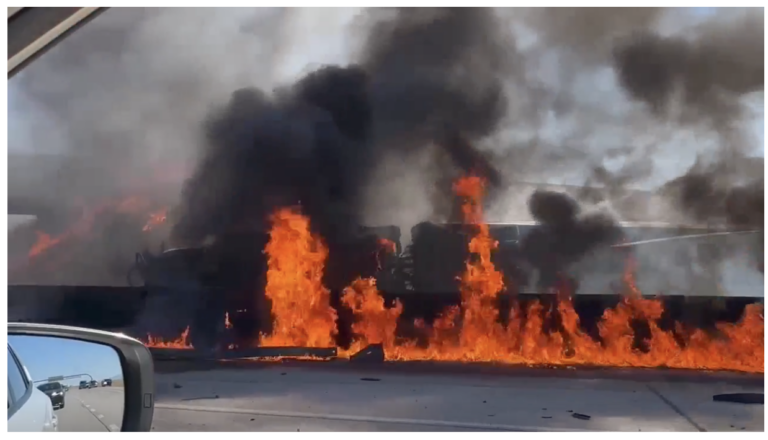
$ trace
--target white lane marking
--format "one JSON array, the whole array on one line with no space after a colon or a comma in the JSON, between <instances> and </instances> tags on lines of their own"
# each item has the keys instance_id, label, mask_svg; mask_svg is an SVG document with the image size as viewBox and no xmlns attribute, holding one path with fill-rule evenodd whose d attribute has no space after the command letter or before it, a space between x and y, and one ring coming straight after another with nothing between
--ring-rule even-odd
<instances>
[{"instance_id":1,"label":"white lane marking","mask_svg":"<svg viewBox=\"0 0 768 440\"><path fill-rule=\"evenodd\" d=\"M305 413L284 411L274 411L237 408L209 407L188 405L156 404L154 409L164 409L222 413L256 415L295 418L304 418L325 420L366 422L392 424L398 424L463 428L509 431L540 432L559 432L566 431L573 432L574 429L516 425L444 421L440 420L393 418L332 414Z\"/></svg>"},{"instance_id":2,"label":"white lane marking","mask_svg":"<svg viewBox=\"0 0 768 440\"><path fill-rule=\"evenodd\" d=\"M96 410L92 408L90 410L91 412L95 412Z\"/></svg>"},{"instance_id":3,"label":"white lane marking","mask_svg":"<svg viewBox=\"0 0 768 440\"><path fill-rule=\"evenodd\" d=\"M103 419L104 417L104 415L100 414L98 416L99 419Z\"/></svg>"},{"instance_id":4,"label":"white lane marking","mask_svg":"<svg viewBox=\"0 0 768 440\"><path fill-rule=\"evenodd\" d=\"M91 408L89 407L91 406L86 404L85 407L87 408Z\"/></svg>"},{"instance_id":5,"label":"white lane marking","mask_svg":"<svg viewBox=\"0 0 768 440\"><path fill-rule=\"evenodd\" d=\"M108 428L111 432L118 432L120 430L119 427L113 424L110 424Z\"/></svg>"}]
</instances>

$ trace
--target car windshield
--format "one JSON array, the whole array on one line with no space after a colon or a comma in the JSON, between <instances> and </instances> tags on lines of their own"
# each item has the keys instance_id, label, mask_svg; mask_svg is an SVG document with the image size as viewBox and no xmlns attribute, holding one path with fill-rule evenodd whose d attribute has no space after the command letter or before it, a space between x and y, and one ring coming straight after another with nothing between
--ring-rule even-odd
<instances>
[{"instance_id":1,"label":"car windshield","mask_svg":"<svg viewBox=\"0 0 768 440\"><path fill-rule=\"evenodd\" d=\"M39 386L37 387L42 391L53 391L62 389L62 385L59 383L47 383Z\"/></svg>"}]
</instances>

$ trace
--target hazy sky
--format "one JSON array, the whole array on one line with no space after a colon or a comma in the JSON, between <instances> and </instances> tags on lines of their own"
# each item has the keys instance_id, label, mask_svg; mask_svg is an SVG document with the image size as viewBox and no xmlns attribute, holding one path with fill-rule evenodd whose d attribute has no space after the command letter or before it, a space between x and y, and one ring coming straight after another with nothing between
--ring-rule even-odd
<instances>
[{"instance_id":1,"label":"hazy sky","mask_svg":"<svg viewBox=\"0 0 768 440\"><path fill-rule=\"evenodd\" d=\"M199 139L200 122L213 105L221 104L234 89L246 86L256 86L267 90L292 81L308 70L321 64L353 62L359 41L355 36L357 9L192 9L155 10L149 15L126 9L112 9L93 22L80 35L76 34L29 68L37 84L26 83L35 93L20 86L27 72L9 81L9 152L16 154L40 153L67 154L78 151L83 126L98 126L100 134L106 133L124 148L134 149L145 160L182 162L193 156ZM713 146L712 134L690 131L679 131L671 134L653 157L654 173L648 184L655 185L682 174L694 161L697 155ZM574 85L573 99L606 113L621 116L634 108L617 84L612 70L606 67L578 77ZM539 131L540 138L556 145L563 143L579 132L579 120L552 117ZM763 94L750 99L753 115L744 122L756 156L764 156ZM722 13L716 8L674 9L676 21L668 32L678 32L681 21L689 27ZM592 133L587 140L596 151L629 142L619 126ZM542 63L541 80L558 86L558 59ZM583 169L543 177L563 183L583 183ZM101 31L115 28L114 42L100 43ZM63 49L78 56L73 61L55 58ZM92 47L92 52L77 53L76 47ZM608 168L622 166L607 160ZM58 102L54 108L46 104L46 100ZM140 27L130 28L132 22L141 23ZM113 43L118 49L106 48Z\"/></svg>"},{"instance_id":2,"label":"hazy sky","mask_svg":"<svg viewBox=\"0 0 768 440\"><path fill-rule=\"evenodd\" d=\"M109 346L70 339L48 337L20 335L9 335L8 341L22 362L27 368L34 381L41 380L56 376L67 376L86 373L92 376L94 380L99 381L109 378L122 377L122 369L118 354L115 349ZM77 384L82 380L89 380L86 375L75 379L64 381L63 384Z\"/></svg>"}]
</instances>

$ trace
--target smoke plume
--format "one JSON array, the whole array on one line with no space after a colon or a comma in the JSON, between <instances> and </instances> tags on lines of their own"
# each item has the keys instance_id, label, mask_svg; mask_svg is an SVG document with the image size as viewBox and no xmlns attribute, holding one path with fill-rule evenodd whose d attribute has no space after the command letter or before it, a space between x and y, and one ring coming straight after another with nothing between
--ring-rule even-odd
<instances>
[{"instance_id":1,"label":"smoke plume","mask_svg":"<svg viewBox=\"0 0 768 440\"><path fill-rule=\"evenodd\" d=\"M195 244L236 229L260 229L275 206L300 204L327 240L343 240L361 224L397 224L404 232L422 220L447 221L454 206L449 183L464 172L480 173L491 183L490 221L534 220L541 226L524 246L548 248L545 254L530 253L535 266L554 258L557 268L614 239L614 225L607 217L582 214L590 204L607 203L618 219L658 220L669 212L697 222L752 228L763 224L763 168L743 124L750 114L745 102L763 93L763 14L748 10L722 11L707 19L692 20L690 10L655 8L541 9L372 9L363 11L267 10L259 13L239 10L110 9L10 82L12 103L22 101L26 137L9 141L37 154L28 166L9 168L9 191L43 205L91 203L123 193L144 192L177 203L173 239L180 244ZM519 181L594 185L572 197L518 188ZM634 186L652 190L666 203L641 203ZM37 167L41 153L60 152L43 172ZM350 35L323 36L329 27L353 29ZM99 255L128 252L107 242Z\"/></svg>"},{"instance_id":2,"label":"smoke plume","mask_svg":"<svg viewBox=\"0 0 768 440\"><path fill-rule=\"evenodd\" d=\"M693 41L645 33L633 36L614 50L614 60L622 86L632 98L645 103L650 111L660 119L683 125L708 126L717 133L721 145L707 167L698 162L683 176L673 179L664 186L664 191L692 219L699 222L725 223L735 226L761 227L763 223L763 166L746 169L743 164L747 155L754 147L745 142L738 125L744 114L743 98L751 93L764 91L764 20L762 14L745 14L734 19L701 29L697 39Z\"/></svg>"},{"instance_id":3,"label":"smoke plume","mask_svg":"<svg viewBox=\"0 0 768 440\"><path fill-rule=\"evenodd\" d=\"M434 143L449 158L454 170L478 172L495 184L501 179L499 173L473 145L473 141L495 132L506 108L501 78L511 68L506 61L515 49L506 45L496 15L490 10L372 10L367 17L372 23L357 66L326 66L310 73L291 86L270 94L253 88L235 91L226 107L213 114L206 126L208 144L204 156L184 189L182 213L173 233L179 242L198 242L208 235L216 236L248 220L260 224L277 205L300 204L323 236L330 240L349 234L360 221L365 203L362 192L380 159L388 154L412 155ZM441 196L450 198L450 185Z\"/></svg>"},{"instance_id":4,"label":"smoke plume","mask_svg":"<svg viewBox=\"0 0 768 440\"><path fill-rule=\"evenodd\" d=\"M526 261L539 271L539 285L549 287L554 286L567 267L599 247L613 244L622 237L621 229L614 219L603 213L598 212L582 214L577 202L565 194L551 191L535 191L528 200L529 211L539 225L522 238L520 245L521 251Z\"/></svg>"}]
</instances>

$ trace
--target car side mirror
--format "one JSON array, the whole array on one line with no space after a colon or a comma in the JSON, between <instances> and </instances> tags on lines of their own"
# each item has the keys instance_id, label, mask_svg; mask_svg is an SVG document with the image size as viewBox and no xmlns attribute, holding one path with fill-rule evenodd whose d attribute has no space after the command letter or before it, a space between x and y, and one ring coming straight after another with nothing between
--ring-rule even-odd
<instances>
[{"instance_id":1,"label":"car side mirror","mask_svg":"<svg viewBox=\"0 0 768 440\"><path fill-rule=\"evenodd\" d=\"M121 334L68 326L22 323L8 323L9 387L8 432L33 430L50 431L80 432L89 431L113 431L136 432L150 431L154 408L154 367L151 353L140 341ZM30 411L19 411L27 405L44 406L47 419L33 423L22 418Z\"/></svg>"}]
</instances>

